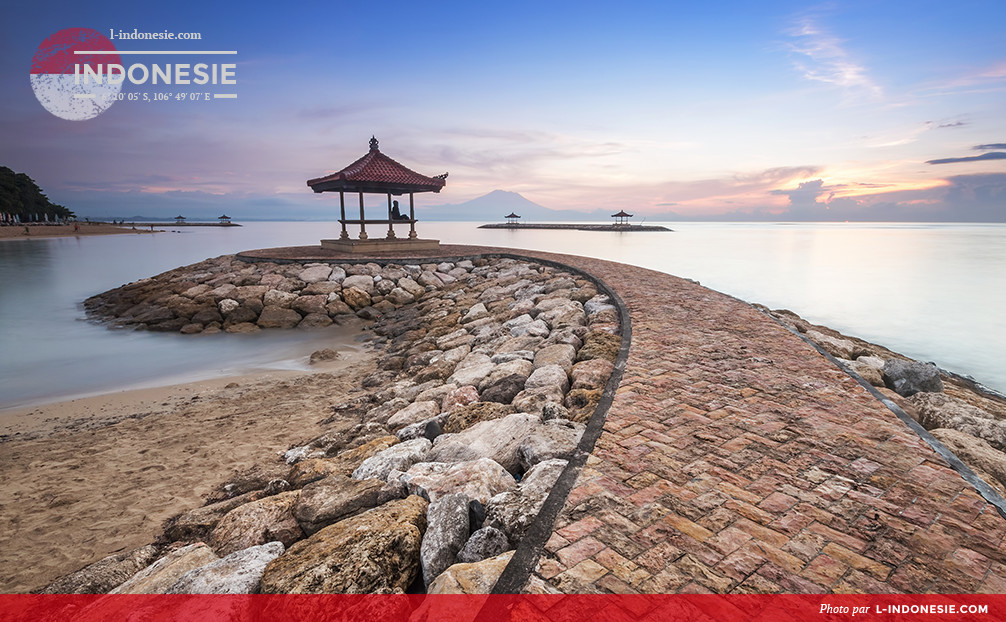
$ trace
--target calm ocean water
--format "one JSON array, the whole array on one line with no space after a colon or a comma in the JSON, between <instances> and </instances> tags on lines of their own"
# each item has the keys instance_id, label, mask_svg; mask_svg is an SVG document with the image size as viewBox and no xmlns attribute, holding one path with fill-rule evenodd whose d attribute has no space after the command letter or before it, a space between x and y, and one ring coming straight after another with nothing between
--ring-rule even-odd
<instances>
[{"instance_id":1,"label":"calm ocean water","mask_svg":"<svg viewBox=\"0 0 1006 622\"><path fill-rule=\"evenodd\" d=\"M1006 385L1006 225L667 223L674 233L481 230L473 223L420 223L420 234L447 243L481 244L579 254L624 262L698 280L707 287L774 308L789 308L805 318L884 345L913 358L931 361L1004 392ZM172 383L265 368L301 368L304 356L328 336L296 331L266 331L257 335L220 335L206 338L111 330L86 322L79 303L92 294L202 259L253 248L316 244L321 237L337 237L337 223L251 223L239 228L191 227L161 234L0 241L0 408L125 388Z\"/></svg>"}]
</instances>

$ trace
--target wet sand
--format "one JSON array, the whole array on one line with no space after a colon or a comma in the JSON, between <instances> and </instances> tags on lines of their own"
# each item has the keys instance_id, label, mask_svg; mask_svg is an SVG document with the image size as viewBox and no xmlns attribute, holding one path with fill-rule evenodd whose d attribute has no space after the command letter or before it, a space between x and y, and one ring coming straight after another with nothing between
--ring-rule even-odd
<instances>
[{"instance_id":1,"label":"wet sand","mask_svg":"<svg viewBox=\"0 0 1006 622\"><path fill-rule=\"evenodd\" d=\"M151 231L151 227L138 225L134 229L129 226L115 226L107 224L93 224L79 223L79 230L75 231L73 224L61 225L46 225L38 224L28 225L30 233L25 233L25 225L15 226L0 226L0 239L24 239L99 235L149 233L161 231Z\"/></svg>"}]
</instances>

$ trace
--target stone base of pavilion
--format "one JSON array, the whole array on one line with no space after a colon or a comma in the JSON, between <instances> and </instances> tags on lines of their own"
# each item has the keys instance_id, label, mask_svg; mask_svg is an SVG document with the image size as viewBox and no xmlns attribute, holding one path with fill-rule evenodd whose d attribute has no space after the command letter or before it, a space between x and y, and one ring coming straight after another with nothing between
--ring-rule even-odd
<instances>
[{"instance_id":1,"label":"stone base of pavilion","mask_svg":"<svg viewBox=\"0 0 1006 622\"><path fill-rule=\"evenodd\" d=\"M321 240L321 248L342 252L358 254L391 252L402 253L408 253L414 251L440 251L440 240L432 239L406 238L380 238L376 239L333 239Z\"/></svg>"}]
</instances>

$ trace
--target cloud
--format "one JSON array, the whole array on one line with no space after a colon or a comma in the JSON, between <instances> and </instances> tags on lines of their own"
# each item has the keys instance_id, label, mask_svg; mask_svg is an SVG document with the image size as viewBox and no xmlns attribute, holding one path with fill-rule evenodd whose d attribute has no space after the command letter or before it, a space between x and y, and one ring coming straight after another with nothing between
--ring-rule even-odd
<instances>
[{"instance_id":1,"label":"cloud","mask_svg":"<svg viewBox=\"0 0 1006 622\"><path fill-rule=\"evenodd\" d=\"M988 144L977 145L971 148L974 150L985 151L1000 149L1006 149L1006 143L992 143Z\"/></svg>"},{"instance_id":2,"label":"cloud","mask_svg":"<svg viewBox=\"0 0 1006 622\"><path fill-rule=\"evenodd\" d=\"M1006 159L1006 152L989 152L980 155L963 157L938 159L926 161L926 163L931 165L942 164L991 160L995 160Z\"/></svg>"},{"instance_id":3,"label":"cloud","mask_svg":"<svg viewBox=\"0 0 1006 622\"><path fill-rule=\"evenodd\" d=\"M802 57L794 63L805 79L838 86L850 93L863 94L872 99L879 99L882 95L882 90L869 76L865 67L855 61L845 49L842 40L818 27L811 18L804 18L789 32L795 41L789 44L789 49Z\"/></svg>"},{"instance_id":4,"label":"cloud","mask_svg":"<svg viewBox=\"0 0 1006 622\"><path fill-rule=\"evenodd\" d=\"M939 129L960 127L968 125L968 123L961 121L956 121L954 122L944 123L937 125L935 129Z\"/></svg>"}]
</instances>

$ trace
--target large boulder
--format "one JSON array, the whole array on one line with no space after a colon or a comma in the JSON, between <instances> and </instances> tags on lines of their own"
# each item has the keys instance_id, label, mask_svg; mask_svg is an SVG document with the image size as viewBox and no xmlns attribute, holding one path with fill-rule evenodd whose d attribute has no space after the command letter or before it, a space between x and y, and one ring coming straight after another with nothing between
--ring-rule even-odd
<instances>
[{"instance_id":1,"label":"large boulder","mask_svg":"<svg viewBox=\"0 0 1006 622\"><path fill-rule=\"evenodd\" d=\"M517 483L513 476L495 461L487 458L481 458L477 460L455 463L433 462L424 462L413 465L407 472L389 475L389 484L392 480L406 487L407 493L421 495L432 502L447 494L461 493L484 504L493 496L516 487Z\"/></svg>"},{"instance_id":2,"label":"large boulder","mask_svg":"<svg viewBox=\"0 0 1006 622\"><path fill-rule=\"evenodd\" d=\"M523 469L527 470L539 463L556 458L566 460L572 456L576 449L585 427L583 424L573 422L563 419L554 419L545 422L535 433L527 438L519 445L517 455Z\"/></svg>"},{"instance_id":3,"label":"large boulder","mask_svg":"<svg viewBox=\"0 0 1006 622\"><path fill-rule=\"evenodd\" d=\"M175 550L137 573L108 593L115 594L162 594L167 592L181 576L190 571L203 566L219 559L206 544L199 542Z\"/></svg>"},{"instance_id":4,"label":"large boulder","mask_svg":"<svg viewBox=\"0 0 1006 622\"><path fill-rule=\"evenodd\" d=\"M566 372L561 366L554 364L546 364L535 369L527 379L525 383L525 390L532 390L540 388L558 388L560 392L565 393L569 388L569 379Z\"/></svg>"},{"instance_id":5,"label":"large boulder","mask_svg":"<svg viewBox=\"0 0 1006 622\"><path fill-rule=\"evenodd\" d=\"M573 365L576 354L576 350L572 345L561 343L547 346L538 351L534 358L534 367L537 368L549 365L557 365L562 368L564 372L569 373Z\"/></svg>"},{"instance_id":6,"label":"large boulder","mask_svg":"<svg viewBox=\"0 0 1006 622\"><path fill-rule=\"evenodd\" d=\"M309 538L298 543L268 565L262 578L260 590L264 593L306 593L373 594L403 593L418 575L421 540L426 529L427 501L415 495L405 499L391 502L326 527Z\"/></svg>"},{"instance_id":7,"label":"large boulder","mask_svg":"<svg viewBox=\"0 0 1006 622\"><path fill-rule=\"evenodd\" d=\"M938 368L934 364L896 359L888 359L885 363L882 371L885 385L899 394L906 397L922 392L940 392L944 389Z\"/></svg>"},{"instance_id":8,"label":"large boulder","mask_svg":"<svg viewBox=\"0 0 1006 622\"><path fill-rule=\"evenodd\" d=\"M437 576L454 563L455 557L464 545L469 535L469 498L463 494L453 493L445 495L430 503L427 513L428 527L421 543L421 564L425 586L430 585Z\"/></svg>"},{"instance_id":9,"label":"large boulder","mask_svg":"<svg viewBox=\"0 0 1006 622\"><path fill-rule=\"evenodd\" d=\"M357 480L338 473L305 486L293 509L293 514L304 533L310 535L333 523L378 505L379 494L384 485L384 481L372 479Z\"/></svg>"},{"instance_id":10,"label":"large boulder","mask_svg":"<svg viewBox=\"0 0 1006 622\"><path fill-rule=\"evenodd\" d=\"M300 488L310 483L335 474L351 475L354 470L359 467L362 462L380 451L398 443L399 439L391 434L373 439L355 448L344 451L332 458L310 458L296 463L289 472L286 479L293 488Z\"/></svg>"},{"instance_id":11,"label":"large boulder","mask_svg":"<svg viewBox=\"0 0 1006 622\"><path fill-rule=\"evenodd\" d=\"M983 479L1002 494L1006 495L1006 453L995 448L986 441L957 430L940 428L931 431L932 435L942 443L971 468Z\"/></svg>"},{"instance_id":12,"label":"large boulder","mask_svg":"<svg viewBox=\"0 0 1006 622\"><path fill-rule=\"evenodd\" d=\"M522 443L537 430L540 424L539 416L523 413L518 413L498 419L481 422L457 434L439 436L426 459L435 462L461 462L483 458L490 458L512 473L517 473L521 471L517 450Z\"/></svg>"},{"instance_id":13,"label":"large boulder","mask_svg":"<svg viewBox=\"0 0 1006 622\"><path fill-rule=\"evenodd\" d=\"M806 332L806 336L835 358L853 360L860 350L853 341L830 336L815 330L810 330Z\"/></svg>"},{"instance_id":14,"label":"large boulder","mask_svg":"<svg viewBox=\"0 0 1006 622\"><path fill-rule=\"evenodd\" d=\"M166 591L170 594L252 594L258 592L261 577L268 563L283 553L285 548L281 542L272 542L260 545L237 551L223 558L185 573Z\"/></svg>"},{"instance_id":15,"label":"large boulder","mask_svg":"<svg viewBox=\"0 0 1006 622\"><path fill-rule=\"evenodd\" d=\"M372 303L372 298L366 291L358 287L355 286L343 289L341 296L344 302L352 309L357 310L370 306Z\"/></svg>"},{"instance_id":16,"label":"large boulder","mask_svg":"<svg viewBox=\"0 0 1006 622\"><path fill-rule=\"evenodd\" d=\"M352 477L359 480L368 479L386 480L389 474L394 470L405 471L415 463L426 460L427 455L430 451L432 445L431 441L425 438L416 438L398 444L381 451L366 460L353 472Z\"/></svg>"},{"instance_id":17,"label":"large boulder","mask_svg":"<svg viewBox=\"0 0 1006 622\"><path fill-rule=\"evenodd\" d=\"M343 290L355 287L365 292L369 295L372 296L377 293L375 288L374 277L367 275L360 274L346 277L342 282Z\"/></svg>"},{"instance_id":18,"label":"large boulder","mask_svg":"<svg viewBox=\"0 0 1006 622\"><path fill-rule=\"evenodd\" d=\"M273 305L267 305L263 309L258 319L257 324L260 328L294 328L299 324L302 318L298 312L289 308L285 308Z\"/></svg>"},{"instance_id":19,"label":"large boulder","mask_svg":"<svg viewBox=\"0 0 1006 622\"><path fill-rule=\"evenodd\" d=\"M260 499L267 495L261 490L255 490L208 505L191 510L172 518L167 524L164 531L166 537L172 541L186 540L190 541L206 539L212 530L227 513L243 504Z\"/></svg>"},{"instance_id":20,"label":"large boulder","mask_svg":"<svg viewBox=\"0 0 1006 622\"><path fill-rule=\"evenodd\" d=\"M459 432L477 423L500 418L515 412L514 408L508 404L482 401L452 409L442 430L446 433L454 433Z\"/></svg>"},{"instance_id":21,"label":"large boulder","mask_svg":"<svg viewBox=\"0 0 1006 622\"><path fill-rule=\"evenodd\" d=\"M947 428L956 430L984 440L1000 451L1006 450L1006 421L994 419L988 412L960 400L941 393L930 393L920 392L909 397L907 401L913 405L918 414L919 423L927 429Z\"/></svg>"},{"instance_id":22,"label":"large boulder","mask_svg":"<svg viewBox=\"0 0 1006 622\"><path fill-rule=\"evenodd\" d=\"M281 493L242 505L230 512L222 518L211 534L210 543L218 554L225 556L239 550L273 541L280 541L286 546L302 538L304 534L293 514L293 508L299 498L300 490Z\"/></svg>"},{"instance_id":23,"label":"large boulder","mask_svg":"<svg viewBox=\"0 0 1006 622\"><path fill-rule=\"evenodd\" d=\"M578 350L576 358L577 362L598 358L605 359L614 363L616 359L621 346L622 337L603 331L595 330L587 333L583 339L583 346Z\"/></svg>"},{"instance_id":24,"label":"large boulder","mask_svg":"<svg viewBox=\"0 0 1006 622\"><path fill-rule=\"evenodd\" d=\"M151 544L138 549L109 556L104 558L68 575L64 576L45 587L40 594L104 594L121 584L157 559L158 549Z\"/></svg>"},{"instance_id":25,"label":"large boulder","mask_svg":"<svg viewBox=\"0 0 1006 622\"><path fill-rule=\"evenodd\" d=\"M582 389L602 389L605 387L614 367L613 363L606 359L600 358L596 358L579 362L573 366L570 372L572 379L571 390Z\"/></svg>"},{"instance_id":26,"label":"large boulder","mask_svg":"<svg viewBox=\"0 0 1006 622\"><path fill-rule=\"evenodd\" d=\"M443 572L427 589L427 594L489 594L513 555L513 551L509 551L500 555L475 563L467 563L455 564Z\"/></svg>"},{"instance_id":27,"label":"large boulder","mask_svg":"<svg viewBox=\"0 0 1006 622\"><path fill-rule=\"evenodd\" d=\"M485 526L494 527L504 532L511 543L519 542L535 519L550 490L566 465L566 461L556 459L542 462L531 469L516 489L499 494L490 499L486 507L486 517Z\"/></svg>"},{"instance_id":28,"label":"large boulder","mask_svg":"<svg viewBox=\"0 0 1006 622\"><path fill-rule=\"evenodd\" d=\"M411 404L398 411L388 419L387 424L393 431L418 422L425 421L434 417L440 413L440 407L438 403L434 401L419 401Z\"/></svg>"},{"instance_id":29,"label":"large boulder","mask_svg":"<svg viewBox=\"0 0 1006 622\"><path fill-rule=\"evenodd\" d=\"M327 265L317 264L307 267L298 274L298 278L306 283L315 283L328 280L332 273L332 267Z\"/></svg>"}]
</instances>

